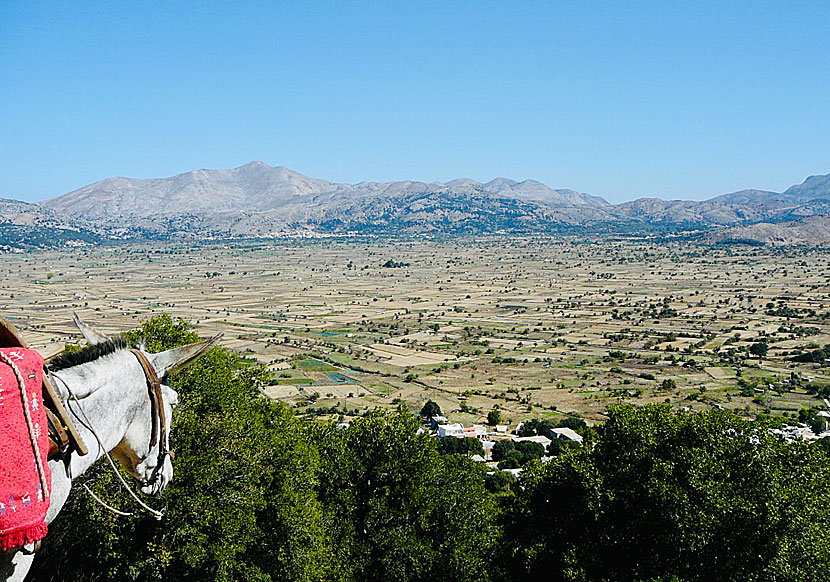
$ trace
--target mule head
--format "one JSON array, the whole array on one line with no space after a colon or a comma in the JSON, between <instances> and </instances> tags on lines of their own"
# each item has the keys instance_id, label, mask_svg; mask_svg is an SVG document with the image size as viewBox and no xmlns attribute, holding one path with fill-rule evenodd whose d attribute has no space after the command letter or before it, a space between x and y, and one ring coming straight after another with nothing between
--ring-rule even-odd
<instances>
[{"instance_id":1,"label":"mule head","mask_svg":"<svg viewBox=\"0 0 830 582\"><path fill-rule=\"evenodd\" d=\"M164 427L163 434L157 434L157 441L154 445L151 438L147 433L147 422L141 423L144 428L137 439L125 437L123 445L130 447L131 458L137 458L138 462L131 467L127 465L128 470L141 482L141 492L148 495L158 495L173 478L172 451L170 445L170 434L173 412L178 402L178 393L164 382L169 374L182 369L195 361L220 340L221 334L208 340L153 354L144 354L161 382L161 401L164 417L163 423L160 416L148 420Z\"/></svg>"},{"instance_id":2,"label":"mule head","mask_svg":"<svg viewBox=\"0 0 830 582\"><path fill-rule=\"evenodd\" d=\"M127 429L124 437L111 452L128 472L140 482L140 491L147 495L158 495L173 478L172 453L169 440L174 407L178 404L178 393L164 382L169 374L181 370L195 361L218 342L222 333L211 339L153 354L139 350L160 382L160 400L161 410L157 410L150 385L151 377L144 370L137 356L134 361L136 365L130 367L134 373L130 376L141 392L137 406L141 411ZM82 320L73 312L73 319L86 340L92 344L103 343L110 338Z\"/></svg>"}]
</instances>

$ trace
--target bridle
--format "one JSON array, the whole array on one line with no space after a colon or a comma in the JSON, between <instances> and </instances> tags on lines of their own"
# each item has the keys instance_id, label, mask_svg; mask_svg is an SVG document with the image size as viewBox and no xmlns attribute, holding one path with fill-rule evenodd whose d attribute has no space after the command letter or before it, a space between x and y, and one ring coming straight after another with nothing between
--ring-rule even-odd
<instances>
[{"instance_id":1,"label":"bridle","mask_svg":"<svg viewBox=\"0 0 830 582\"><path fill-rule=\"evenodd\" d=\"M165 457L169 456L172 460L175 456L173 451L169 449L167 438L167 423L162 396L161 382L154 368L147 358L139 349L131 348L131 352L136 358L141 366L145 376L151 403L151 409L152 425L149 452L158 444L159 450L157 461L149 480L142 480L142 485L147 486L152 485L157 479L160 471L163 466Z\"/></svg>"},{"instance_id":2,"label":"bridle","mask_svg":"<svg viewBox=\"0 0 830 582\"><path fill-rule=\"evenodd\" d=\"M168 456L173 459L175 454L169 448L167 440L167 419L165 415L162 396L161 382L153 366L142 352L134 348L130 350L137 359L142 368L148 388L151 404L152 424L148 455L158 443L159 451L156 465L149 479L138 479L143 488L152 486L157 480L164 463L164 458ZM157 519L162 519L164 512L152 508L145 504L129 486L124 479L86 414L78 398L74 395L65 381L58 374L50 373L51 377L59 380L77 406L78 410L86 425L97 441L121 485L140 506L151 514ZM109 505L98 497L84 482L82 485L94 500L110 511L117 515L128 516L135 515L130 512L121 511Z\"/></svg>"}]
</instances>

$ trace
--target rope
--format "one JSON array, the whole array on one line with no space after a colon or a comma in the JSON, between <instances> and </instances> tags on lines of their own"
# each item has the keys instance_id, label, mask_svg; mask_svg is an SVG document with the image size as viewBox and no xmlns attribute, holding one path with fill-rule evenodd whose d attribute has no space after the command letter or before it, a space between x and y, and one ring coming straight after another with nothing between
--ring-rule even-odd
<instances>
[{"instance_id":1,"label":"rope","mask_svg":"<svg viewBox=\"0 0 830 582\"><path fill-rule=\"evenodd\" d=\"M30 412L25 382L22 374L12 359L2 352L0 352L0 357L5 363L11 367L15 374L18 382L23 406L24 416L27 426L29 438L33 451L44 498L49 498L50 494L47 485L46 477L39 446L38 445Z\"/></svg>"},{"instance_id":2,"label":"rope","mask_svg":"<svg viewBox=\"0 0 830 582\"><path fill-rule=\"evenodd\" d=\"M88 428L95 438L100 448L104 453L112 469L119 481L121 485L137 503L141 507L154 516L157 520L161 520L165 512L156 510L145 504L129 486L124 479L111 456L107 450L98 434L85 412L79 400L71 390L63 379L53 373L52 376L60 380L77 406ZM84 484L84 488L90 493L94 500L101 504L103 507L118 515L131 516L135 513L123 512L115 509L105 503L101 500Z\"/></svg>"},{"instance_id":3,"label":"rope","mask_svg":"<svg viewBox=\"0 0 830 582\"><path fill-rule=\"evenodd\" d=\"M117 515L124 516L132 516L135 514L132 512L127 512L121 511L109 505L97 496L86 483L83 483L82 486L93 499L106 509L113 513Z\"/></svg>"}]
</instances>

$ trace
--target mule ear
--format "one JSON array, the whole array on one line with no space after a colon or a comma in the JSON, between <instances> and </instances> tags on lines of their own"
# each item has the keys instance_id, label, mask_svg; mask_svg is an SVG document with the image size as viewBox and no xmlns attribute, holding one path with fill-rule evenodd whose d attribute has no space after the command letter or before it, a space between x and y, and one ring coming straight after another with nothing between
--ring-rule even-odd
<instances>
[{"instance_id":1,"label":"mule ear","mask_svg":"<svg viewBox=\"0 0 830 582\"><path fill-rule=\"evenodd\" d=\"M72 310L72 319L86 340L91 344L98 344L106 342L110 339L107 335L103 333L86 323L82 321L76 312Z\"/></svg>"},{"instance_id":2,"label":"mule ear","mask_svg":"<svg viewBox=\"0 0 830 582\"><path fill-rule=\"evenodd\" d=\"M216 344L223 335L222 333L210 339L205 341L192 344L153 354L147 354L159 378L163 378L167 374L180 370L193 362L199 357Z\"/></svg>"}]
</instances>

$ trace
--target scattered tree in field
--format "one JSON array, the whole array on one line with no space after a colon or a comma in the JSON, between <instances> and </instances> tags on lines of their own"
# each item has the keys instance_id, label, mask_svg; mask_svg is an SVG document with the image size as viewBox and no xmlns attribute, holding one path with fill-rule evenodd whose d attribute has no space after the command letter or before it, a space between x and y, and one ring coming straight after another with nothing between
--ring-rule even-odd
<instances>
[{"instance_id":1,"label":"scattered tree in field","mask_svg":"<svg viewBox=\"0 0 830 582\"><path fill-rule=\"evenodd\" d=\"M440 406L435 402L431 400L428 400L421 409L420 414L423 417L429 419L439 416L441 416L442 412Z\"/></svg>"},{"instance_id":2,"label":"scattered tree in field","mask_svg":"<svg viewBox=\"0 0 830 582\"><path fill-rule=\"evenodd\" d=\"M768 344L764 342L756 342L751 344L749 348L749 352L754 355L761 359L766 356L769 350Z\"/></svg>"}]
</instances>

